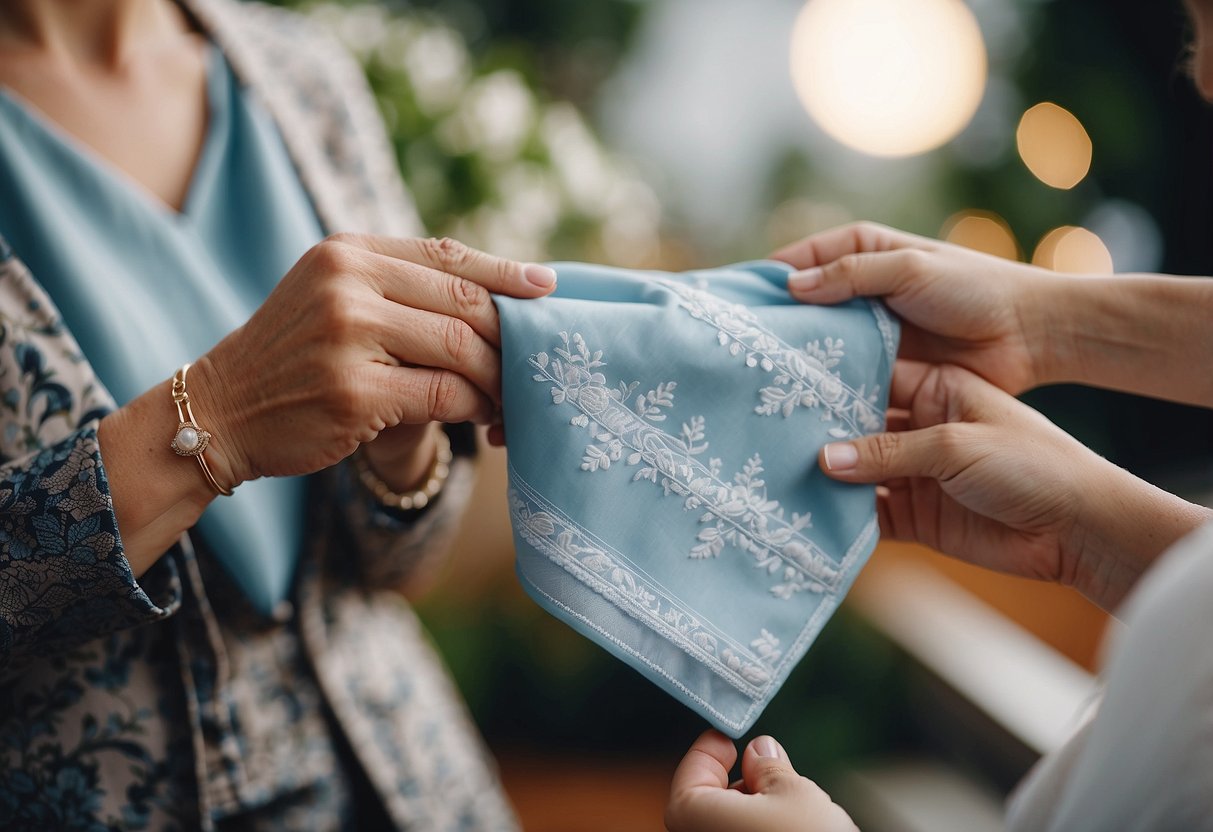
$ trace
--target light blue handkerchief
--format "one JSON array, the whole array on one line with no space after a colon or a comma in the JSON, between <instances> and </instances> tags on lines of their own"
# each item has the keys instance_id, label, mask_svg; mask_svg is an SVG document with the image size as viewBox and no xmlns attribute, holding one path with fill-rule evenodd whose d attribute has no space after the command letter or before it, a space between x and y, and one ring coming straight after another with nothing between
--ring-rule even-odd
<instances>
[{"instance_id":1,"label":"light blue handkerchief","mask_svg":"<svg viewBox=\"0 0 1213 832\"><path fill-rule=\"evenodd\" d=\"M841 601L878 539L873 488L841 484L822 475L815 460L823 443L882 430L889 380L897 347L898 325L881 304L862 300L831 308L799 305L785 291L789 267L772 261L690 273L635 272L580 264L556 264L560 287L551 298L535 301L497 298L502 330L504 412L509 456L510 504L520 581L541 606L626 662L726 733L738 737L751 726Z\"/></svg>"}]
</instances>

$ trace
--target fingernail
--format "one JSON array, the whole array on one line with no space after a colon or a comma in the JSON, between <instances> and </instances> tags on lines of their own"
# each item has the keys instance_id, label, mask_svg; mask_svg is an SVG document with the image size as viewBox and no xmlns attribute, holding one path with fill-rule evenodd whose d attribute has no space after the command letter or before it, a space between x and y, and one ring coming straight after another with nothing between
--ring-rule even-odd
<instances>
[{"instance_id":1,"label":"fingernail","mask_svg":"<svg viewBox=\"0 0 1213 832\"><path fill-rule=\"evenodd\" d=\"M524 267L523 273L528 282L540 288L549 289L557 283L557 273L552 268L538 264L529 264Z\"/></svg>"},{"instance_id":2,"label":"fingernail","mask_svg":"<svg viewBox=\"0 0 1213 832\"><path fill-rule=\"evenodd\" d=\"M793 273L788 277L788 287L790 291L801 293L811 291L822 284L824 273L820 267L815 267L809 269Z\"/></svg>"},{"instance_id":3,"label":"fingernail","mask_svg":"<svg viewBox=\"0 0 1213 832\"><path fill-rule=\"evenodd\" d=\"M852 443L834 443L824 446L824 454L825 468L829 471L844 471L854 468L858 462L859 456L857 448Z\"/></svg>"},{"instance_id":4,"label":"fingernail","mask_svg":"<svg viewBox=\"0 0 1213 832\"><path fill-rule=\"evenodd\" d=\"M755 739L752 744L755 754L761 758L787 759L786 754L779 743L773 738L769 736L762 736Z\"/></svg>"}]
</instances>

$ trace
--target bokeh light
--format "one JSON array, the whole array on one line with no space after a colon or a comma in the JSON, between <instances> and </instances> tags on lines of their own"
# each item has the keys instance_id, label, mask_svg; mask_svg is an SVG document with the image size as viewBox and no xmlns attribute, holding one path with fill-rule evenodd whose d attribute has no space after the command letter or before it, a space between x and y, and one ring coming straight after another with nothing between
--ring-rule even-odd
<instances>
[{"instance_id":1,"label":"bokeh light","mask_svg":"<svg viewBox=\"0 0 1213 832\"><path fill-rule=\"evenodd\" d=\"M966 210L955 214L946 221L941 232L941 237L949 242L982 252L1012 260L1019 260L1021 256L1020 247L1014 234L1008 223L998 214L986 211Z\"/></svg>"},{"instance_id":2,"label":"bokeh light","mask_svg":"<svg viewBox=\"0 0 1213 832\"><path fill-rule=\"evenodd\" d=\"M1018 150L1024 163L1035 176L1049 186L1060 189L1071 189L1085 178L1090 169L1092 158L1092 142L1080 121L1069 111L1051 102L1042 102L1026 111L1020 121L1016 134Z\"/></svg>"},{"instance_id":3,"label":"bokeh light","mask_svg":"<svg viewBox=\"0 0 1213 832\"><path fill-rule=\"evenodd\" d=\"M980 103L987 79L987 52L976 19L962 0L809 0L797 19L792 35L790 63L793 82L806 109L826 133L849 147L876 156L898 157L923 153L950 141L970 122Z\"/></svg>"},{"instance_id":4,"label":"bokeh light","mask_svg":"<svg viewBox=\"0 0 1213 832\"><path fill-rule=\"evenodd\" d=\"M1051 231L1040 241L1032 258L1032 264L1060 272L1080 274L1108 274L1113 272L1114 264L1108 248L1096 234L1084 228L1073 226L1064 226Z\"/></svg>"}]
</instances>

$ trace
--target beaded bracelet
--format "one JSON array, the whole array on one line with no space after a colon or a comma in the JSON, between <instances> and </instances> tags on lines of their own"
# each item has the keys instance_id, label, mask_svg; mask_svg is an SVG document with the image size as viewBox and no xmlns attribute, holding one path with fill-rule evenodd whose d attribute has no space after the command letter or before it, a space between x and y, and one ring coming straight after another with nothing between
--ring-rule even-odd
<instances>
[{"instance_id":1,"label":"beaded bracelet","mask_svg":"<svg viewBox=\"0 0 1213 832\"><path fill-rule=\"evenodd\" d=\"M450 467L453 457L450 438L443 430L438 435L438 446L433 463L426 475L422 487L402 494L394 492L372 469L361 447L354 455L353 462L360 481L383 507L406 511L424 508L440 493L450 474Z\"/></svg>"}]
</instances>

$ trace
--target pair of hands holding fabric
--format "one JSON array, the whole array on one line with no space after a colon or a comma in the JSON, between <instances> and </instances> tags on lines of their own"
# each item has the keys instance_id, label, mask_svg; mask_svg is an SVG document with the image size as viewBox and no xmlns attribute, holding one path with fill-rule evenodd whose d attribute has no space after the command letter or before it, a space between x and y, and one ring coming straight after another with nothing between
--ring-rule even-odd
<instances>
[{"instance_id":1,"label":"pair of hands holding fabric","mask_svg":"<svg viewBox=\"0 0 1213 832\"><path fill-rule=\"evenodd\" d=\"M1156 488L1104 460L1012 396L1041 384L1074 381L1213 407L1213 383L1188 374L1185 356L1213 354L1207 319L1213 308L1213 280L1153 276L1064 276L869 224L858 224L815 235L773 255L801 270L788 281L791 294L805 303L831 304L862 296L881 297L902 320L902 342L892 381L887 432L825 447L818 462L829 475L840 480L878 484L878 512L883 537L918 542L989 569L1071 585L1107 610L1113 610L1157 557L1174 542L1210 518L1209 512ZM737 752L725 736L710 730L697 740L675 774L665 821L672 832L849 832L856 827L819 787L796 773L780 747L767 736L747 746L742 761L743 781L730 787L728 777Z\"/></svg>"}]
</instances>

